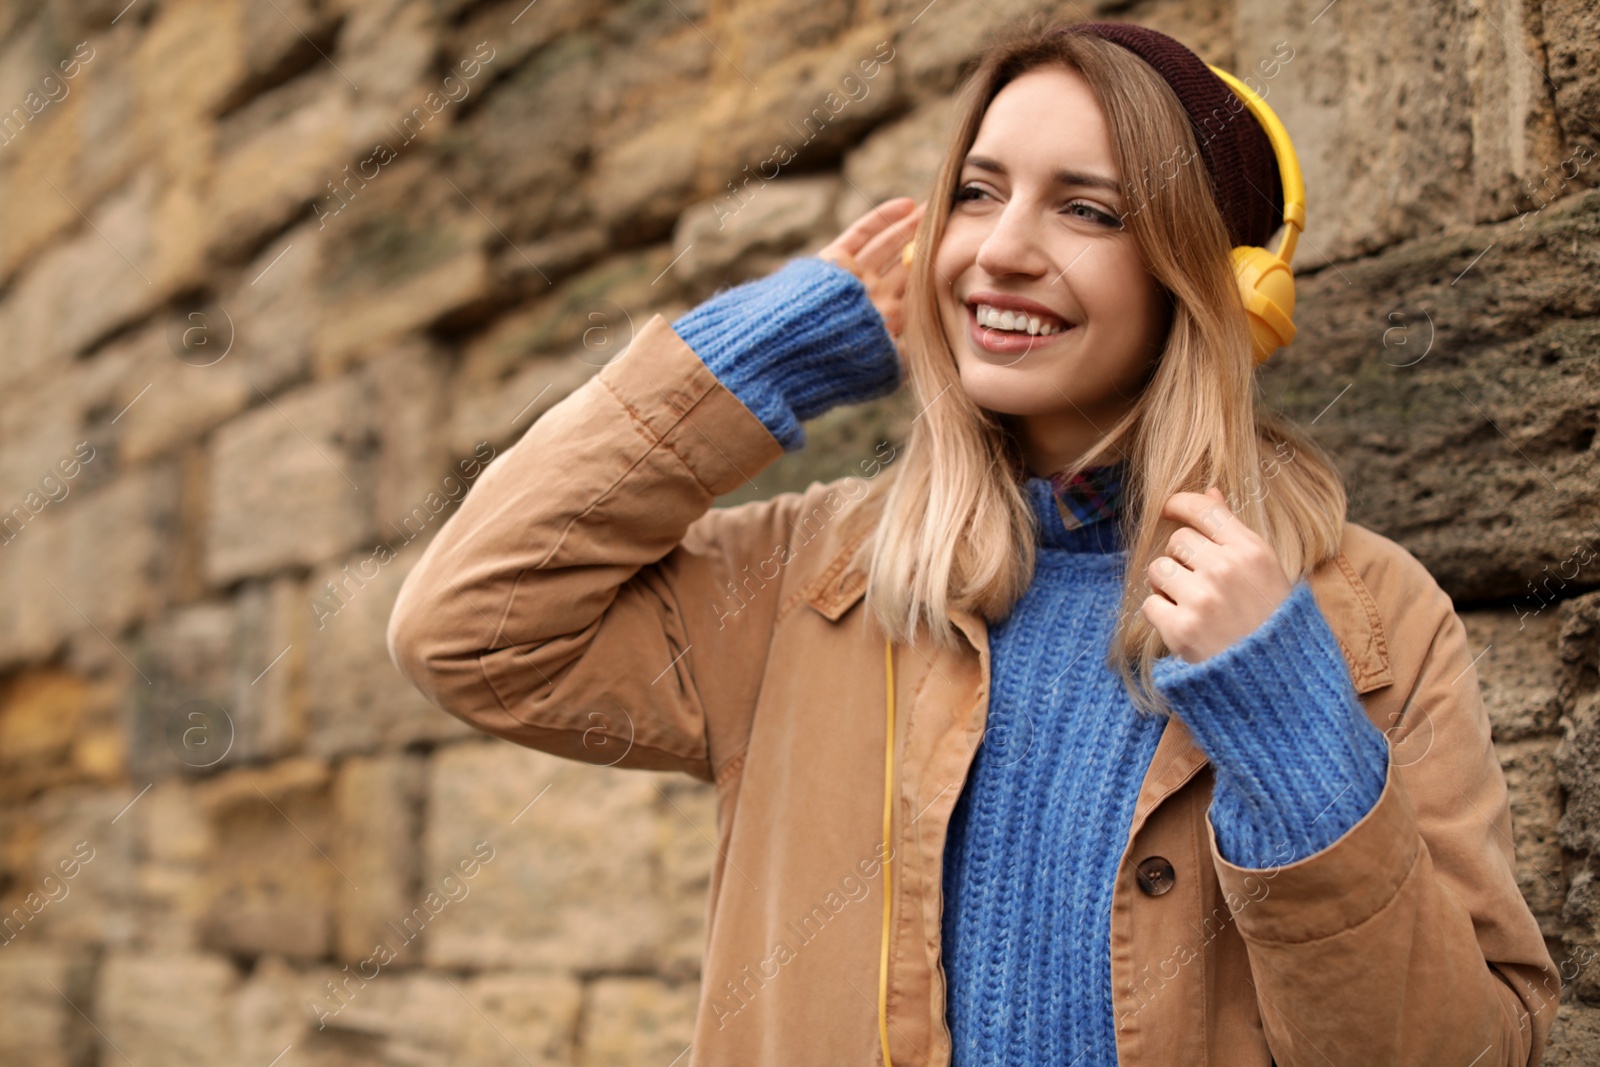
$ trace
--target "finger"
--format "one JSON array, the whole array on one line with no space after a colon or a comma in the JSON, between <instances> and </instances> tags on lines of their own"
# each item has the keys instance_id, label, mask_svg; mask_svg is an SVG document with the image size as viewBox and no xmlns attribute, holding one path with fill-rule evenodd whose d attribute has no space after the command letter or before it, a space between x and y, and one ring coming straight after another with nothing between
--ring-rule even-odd
<instances>
[{"instance_id":1,"label":"finger","mask_svg":"<svg viewBox=\"0 0 1600 1067\"><path fill-rule=\"evenodd\" d=\"M877 206L864 214L848 227L838 240L847 251L859 256L863 249L884 230L910 214L916 207L916 202L909 197L897 197Z\"/></svg>"},{"instance_id":2,"label":"finger","mask_svg":"<svg viewBox=\"0 0 1600 1067\"><path fill-rule=\"evenodd\" d=\"M1142 602L1140 609L1146 620L1161 633L1173 617L1172 613L1177 611L1176 606L1162 596L1153 594L1149 596Z\"/></svg>"},{"instance_id":3,"label":"finger","mask_svg":"<svg viewBox=\"0 0 1600 1067\"><path fill-rule=\"evenodd\" d=\"M876 273L885 274L902 262L901 251L915 236L924 211L924 205L917 205L910 213L890 221L864 245L858 255L861 262Z\"/></svg>"},{"instance_id":4,"label":"finger","mask_svg":"<svg viewBox=\"0 0 1600 1067\"><path fill-rule=\"evenodd\" d=\"M1167 545L1167 554L1191 570L1195 569L1195 563L1206 549L1216 545L1190 527L1182 525L1170 536Z\"/></svg>"},{"instance_id":5,"label":"finger","mask_svg":"<svg viewBox=\"0 0 1600 1067\"><path fill-rule=\"evenodd\" d=\"M847 252L837 249L826 249L818 253L819 257L833 262L865 281L865 269L854 256Z\"/></svg>"},{"instance_id":6,"label":"finger","mask_svg":"<svg viewBox=\"0 0 1600 1067\"><path fill-rule=\"evenodd\" d=\"M1175 603L1183 603L1196 578L1195 573L1170 557L1163 555L1153 560L1147 569L1147 577L1151 587Z\"/></svg>"},{"instance_id":7,"label":"finger","mask_svg":"<svg viewBox=\"0 0 1600 1067\"><path fill-rule=\"evenodd\" d=\"M1218 544L1226 545L1243 541L1250 530L1228 509L1226 503L1205 494L1190 492L1177 492L1167 499L1161 510L1162 515L1185 523Z\"/></svg>"}]
</instances>

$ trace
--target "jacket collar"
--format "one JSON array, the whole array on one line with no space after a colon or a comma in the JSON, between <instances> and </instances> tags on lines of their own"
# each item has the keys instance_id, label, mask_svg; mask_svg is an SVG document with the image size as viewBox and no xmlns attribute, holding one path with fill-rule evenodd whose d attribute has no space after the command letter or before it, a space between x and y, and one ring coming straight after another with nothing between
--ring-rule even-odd
<instances>
[{"instance_id":1,"label":"jacket collar","mask_svg":"<svg viewBox=\"0 0 1600 1067\"><path fill-rule=\"evenodd\" d=\"M1344 549L1350 540L1347 530L1340 551L1314 569L1308 579L1320 609L1338 640L1358 695L1380 688L1393 682L1385 631L1373 596ZM866 583L865 567L851 564L851 558L869 533L878 509L874 507L845 539L821 571L801 588L802 596L808 605L831 621L836 621L864 596ZM953 608L946 614L976 648L986 647L988 625L979 615Z\"/></svg>"},{"instance_id":2,"label":"jacket collar","mask_svg":"<svg viewBox=\"0 0 1600 1067\"><path fill-rule=\"evenodd\" d=\"M1339 644L1358 694L1363 694L1393 683L1385 630L1371 592L1342 548L1334 557L1315 568L1309 578L1313 594ZM1136 803L1131 832L1136 832L1150 811L1187 781L1208 760L1183 723L1174 715L1165 725ZM865 568L850 563L853 553L868 534L870 523L845 541L821 572L801 588L805 603L833 622L863 599L866 583ZM987 651L987 623L980 615L952 607L946 616L967 638L974 650Z\"/></svg>"}]
</instances>

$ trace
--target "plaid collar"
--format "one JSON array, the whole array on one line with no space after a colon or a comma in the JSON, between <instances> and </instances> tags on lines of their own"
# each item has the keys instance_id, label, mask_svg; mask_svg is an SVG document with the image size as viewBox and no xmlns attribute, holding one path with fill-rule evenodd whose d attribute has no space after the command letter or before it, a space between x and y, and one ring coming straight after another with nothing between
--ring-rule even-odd
<instances>
[{"instance_id":1,"label":"plaid collar","mask_svg":"<svg viewBox=\"0 0 1600 1067\"><path fill-rule=\"evenodd\" d=\"M1065 528L1072 530L1106 519L1115 518L1122 504L1126 475L1126 460L1110 464L1090 467L1069 476L1060 471L1048 476Z\"/></svg>"}]
</instances>

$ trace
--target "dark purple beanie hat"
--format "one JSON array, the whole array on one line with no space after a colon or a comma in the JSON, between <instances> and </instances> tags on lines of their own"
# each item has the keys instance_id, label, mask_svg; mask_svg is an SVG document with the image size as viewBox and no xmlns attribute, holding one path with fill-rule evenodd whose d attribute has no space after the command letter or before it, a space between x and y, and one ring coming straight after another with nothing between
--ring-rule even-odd
<instances>
[{"instance_id":1,"label":"dark purple beanie hat","mask_svg":"<svg viewBox=\"0 0 1600 1067\"><path fill-rule=\"evenodd\" d=\"M1059 33L1087 33L1114 42L1141 57L1169 84L1187 112L1210 179L1212 190L1234 245L1265 245L1284 218L1283 195L1275 153L1264 129L1233 92L1197 54L1168 35L1126 22L1086 22L1064 26Z\"/></svg>"}]
</instances>

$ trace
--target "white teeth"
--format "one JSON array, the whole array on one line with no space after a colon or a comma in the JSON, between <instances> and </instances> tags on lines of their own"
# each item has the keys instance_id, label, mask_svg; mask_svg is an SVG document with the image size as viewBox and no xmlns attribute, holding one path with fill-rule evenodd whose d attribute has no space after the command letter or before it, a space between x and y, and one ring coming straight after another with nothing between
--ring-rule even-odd
<instances>
[{"instance_id":1,"label":"white teeth","mask_svg":"<svg viewBox=\"0 0 1600 1067\"><path fill-rule=\"evenodd\" d=\"M1037 317L1014 311L1003 311L987 304L979 304L976 308L976 319L979 325L1016 332L1025 332L1037 336L1047 336L1062 332L1064 327L1055 323L1046 324Z\"/></svg>"}]
</instances>

